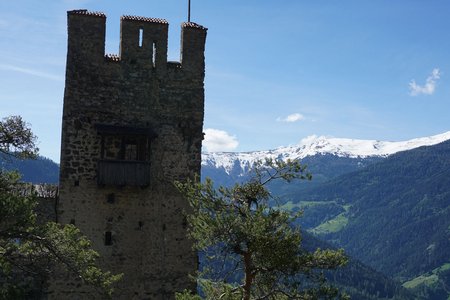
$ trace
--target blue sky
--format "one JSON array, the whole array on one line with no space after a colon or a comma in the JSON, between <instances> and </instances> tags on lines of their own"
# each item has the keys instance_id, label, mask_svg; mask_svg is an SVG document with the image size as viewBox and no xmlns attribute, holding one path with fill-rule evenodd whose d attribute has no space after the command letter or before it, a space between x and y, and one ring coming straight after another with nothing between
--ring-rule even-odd
<instances>
[{"instance_id":1,"label":"blue sky","mask_svg":"<svg viewBox=\"0 0 450 300\"><path fill-rule=\"evenodd\" d=\"M334 1L272 0L222 1L192 0L192 21L208 27L206 51L206 95L205 130L207 137L204 150L241 151L260 150L295 144L305 137L313 134L348 138L389 140L396 141L437 134L450 130L450 36L450 1L396 0L351 0ZM187 0L142 1L92 0L17 0L0 2L0 117L20 114L30 123L39 140L42 155L59 160L61 118L64 84L66 45L66 10L83 8L107 14L107 53L118 53L119 41L119 17L126 14L164 18L169 21L169 60L179 60L180 23L186 20Z\"/></svg>"}]
</instances>

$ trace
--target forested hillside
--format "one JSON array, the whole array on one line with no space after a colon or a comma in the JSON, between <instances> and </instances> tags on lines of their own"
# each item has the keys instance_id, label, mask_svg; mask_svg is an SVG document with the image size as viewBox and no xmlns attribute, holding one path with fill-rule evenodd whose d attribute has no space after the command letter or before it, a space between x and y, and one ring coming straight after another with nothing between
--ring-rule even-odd
<instances>
[{"instance_id":1,"label":"forested hillside","mask_svg":"<svg viewBox=\"0 0 450 300\"><path fill-rule=\"evenodd\" d=\"M326 274L329 281L347 292L351 297L351 299L364 300L387 299L420 299L414 294L402 287L400 283L368 266L356 259L350 258L347 266L330 272ZM313 251L318 248L325 249L334 247L330 244L321 240L304 231L302 243L306 250Z\"/></svg>"},{"instance_id":2,"label":"forested hillside","mask_svg":"<svg viewBox=\"0 0 450 300\"><path fill-rule=\"evenodd\" d=\"M59 168L58 164L47 158L43 157L39 157L36 159L20 159L12 156L8 156L0 152L0 169L13 170L17 170L22 176L22 181L27 182L38 184L41 183L58 183L59 177Z\"/></svg>"},{"instance_id":3,"label":"forested hillside","mask_svg":"<svg viewBox=\"0 0 450 300\"><path fill-rule=\"evenodd\" d=\"M437 145L419 148L394 154L386 158L379 157L359 158L339 157L329 154L322 154L304 158L303 163L307 165L314 178L311 182L300 182L283 185L272 185L272 191L279 196L284 208L296 211L305 210L301 222L304 229L322 239L344 248L349 255L354 258L345 269L329 275L335 283L345 288L357 299L377 299L382 298L403 299L416 298L406 292L390 278L403 282L405 287L420 295L421 299L446 299L450 290L450 186L450 140ZM30 161L2 158L1 163L3 168L20 170L23 175L23 180L36 183L44 182L55 183L58 177L58 165L45 158ZM247 176L241 176L237 173L227 174L222 170L204 166L202 176L212 176L218 184L229 185L236 181L245 180ZM311 247L327 245L307 234L303 242Z\"/></svg>"},{"instance_id":4,"label":"forested hillside","mask_svg":"<svg viewBox=\"0 0 450 300\"><path fill-rule=\"evenodd\" d=\"M371 164L381 161L386 158L380 156L366 157L350 157L338 156L331 154L318 154L306 157L301 160L303 164L308 166L308 171L312 173L313 177L313 181L304 181L294 185L292 184L286 185L281 183L272 187L275 193L279 193L285 191L291 194L297 191L303 190L307 186L317 186L331 179L341 175L359 170ZM233 166L227 170L212 164L202 163L201 175L203 180L208 177L218 184L229 186L237 182L242 182L249 178L249 172L250 168L243 170L240 162L236 160Z\"/></svg>"},{"instance_id":5,"label":"forested hillside","mask_svg":"<svg viewBox=\"0 0 450 300\"><path fill-rule=\"evenodd\" d=\"M318 187L296 194L296 199L302 200L287 203L286 208L305 208L304 226L322 238L345 248L348 253L374 268L403 281L414 280L409 286L417 287L431 282L434 288L449 291L448 287L450 268L446 268L450 260L450 141L438 145L397 153L378 163L370 165L363 169L334 179ZM437 299L445 294L438 294Z\"/></svg>"}]
</instances>

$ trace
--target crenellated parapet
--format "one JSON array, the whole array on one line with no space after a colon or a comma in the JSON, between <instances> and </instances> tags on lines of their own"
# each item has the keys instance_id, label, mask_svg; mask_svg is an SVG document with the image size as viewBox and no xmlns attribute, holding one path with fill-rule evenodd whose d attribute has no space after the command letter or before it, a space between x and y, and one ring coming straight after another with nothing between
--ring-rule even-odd
<instances>
[{"instance_id":1,"label":"crenellated parapet","mask_svg":"<svg viewBox=\"0 0 450 300\"><path fill-rule=\"evenodd\" d=\"M68 12L68 62L77 61L84 61L94 65L99 65L102 61L104 56L105 48L106 17L103 13L95 12L90 12L86 10L74 10Z\"/></svg>"},{"instance_id":2,"label":"crenellated parapet","mask_svg":"<svg viewBox=\"0 0 450 300\"><path fill-rule=\"evenodd\" d=\"M106 62L120 62L124 68L139 68L152 70L157 74L162 75L166 72L168 63L167 59L168 31L169 23L163 19L124 15L120 19L120 51L118 55L105 54L106 15L99 12L90 12L86 10L74 10L68 12L68 62L76 62L78 66L81 60L87 68L97 68ZM203 75L205 63L204 58L205 43L207 28L195 23L182 23L180 63L176 69L181 69L193 74ZM173 67L172 61L169 66Z\"/></svg>"},{"instance_id":3,"label":"crenellated parapet","mask_svg":"<svg viewBox=\"0 0 450 300\"><path fill-rule=\"evenodd\" d=\"M123 16L121 19L121 33L120 56L124 63L129 64L137 64L141 66L156 68L158 72L162 72L165 70L167 62L168 25L167 21L162 19L148 18L132 16Z\"/></svg>"},{"instance_id":4,"label":"crenellated parapet","mask_svg":"<svg viewBox=\"0 0 450 300\"><path fill-rule=\"evenodd\" d=\"M182 24L181 47L181 63L184 68L192 72L202 72L205 68L205 59L204 55L205 49L205 44L207 29L202 26L192 22L186 22Z\"/></svg>"}]
</instances>

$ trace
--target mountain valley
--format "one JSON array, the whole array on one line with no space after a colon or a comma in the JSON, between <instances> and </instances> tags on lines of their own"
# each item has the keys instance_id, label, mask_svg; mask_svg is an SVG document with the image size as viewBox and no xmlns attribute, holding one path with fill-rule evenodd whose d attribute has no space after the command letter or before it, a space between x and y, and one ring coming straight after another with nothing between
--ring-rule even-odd
<instances>
[{"instance_id":1,"label":"mountain valley","mask_svg":"<svg viewBox=\"0 0 450 300\"><path fill-rule=\"evenodd\" d=\"M355 299L447 299L450 295L450 197L450 132L444 134L402 142L364 141L313 137L303 140L298 146L282 147L274 150L242 153L204 153L202 163L202 178L211 177L217 185L230 185L250 178L252 164L267 157L278 159L300 159L314 178L310 181L299 181L288 184L274 183L270 187L282 209L305 212L299 222L305 232L305 247L342 247L352 257L351 262L345 270L327 275L337 284L346 288ZM57 183L58 165L43 157L35 161L21 161L2 157L0 161L4 169L18 169L23 175L23 180L36 183Z\"/></svg>"}]
</instances>

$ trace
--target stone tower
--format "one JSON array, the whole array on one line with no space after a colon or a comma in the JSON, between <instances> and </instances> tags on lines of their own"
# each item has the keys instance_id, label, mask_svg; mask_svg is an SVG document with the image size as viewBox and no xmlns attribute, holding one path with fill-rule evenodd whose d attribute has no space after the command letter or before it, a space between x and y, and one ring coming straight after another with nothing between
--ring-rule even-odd
<instances>
[{"instance_id":1,"label":"stone tower","mask_svg":"<svg viewBox=\"0 0 450 300\"><path fill-rule=\"evenodd\" d=\"M100 13L77 10L68 12L68 50L62 127L59 222L75 224L93 242L93 246L101 255L101 267L116 273L123 273L124 277L115 292L114 299L172 299L175 292L193 286L187 275L196 270L197 262L186 234L186 223L182 213L189 206L173 186L174 180L183 180L200 172L202 132L204 109L204 49L207 29L194 23L183 23L181 35L181 62L167 62L168 22L162 19L128 16L121 17L120 55L105 55L106 16ZM88 299L87 291L62 278L52 284L50 299Z\"/></svg>"}]
</instances>

